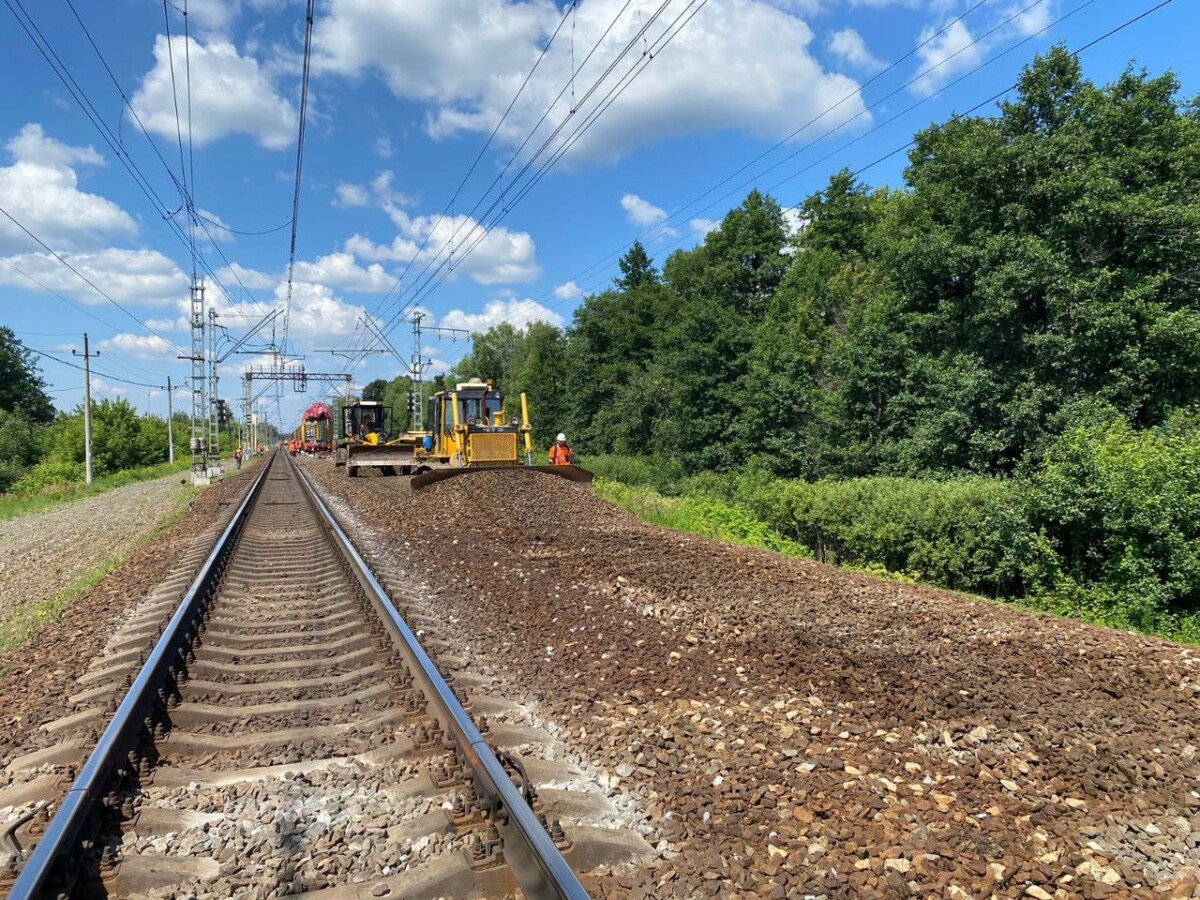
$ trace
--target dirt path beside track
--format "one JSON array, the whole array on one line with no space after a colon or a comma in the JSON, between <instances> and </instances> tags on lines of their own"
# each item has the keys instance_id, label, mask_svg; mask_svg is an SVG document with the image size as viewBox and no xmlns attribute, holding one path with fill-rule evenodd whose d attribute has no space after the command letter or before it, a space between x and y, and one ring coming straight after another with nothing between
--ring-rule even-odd
<instances>
[{"instance_id":1,"label":"dirt path beside track","mask_svg":"<svg viewBox=\"0 0 1200 900\"><path fill-rule=\"evenodd\" d=\"M177 509L190 490L180 482L188 475L174 474L121 487L96 495L9 520L0 521L0 623L22 607L31 607L55 596L106 561L129 552L167 516Z\"/></svg>"},{"instance_id":2,"label":"dirt path beside track","mask_svg":"<svg viewBox=\"0 0 1200 900\"><path fill-rule=\"evenodd\" d=\"M214 540L250 482L250 468L196 494L195 502L178 523L161 536L132 552L119 568L64 608L60 621L49 621L30 642L0 657L0 786L4 786L4 768L16 754L53 745L58 738L39 729L39 725L76 710L67 696L75 690L75 679L85 671L125 612L147 596L179 562L196 540ZM106 553L128 538L119 529L111 526L107 535L96 539Z\"/></svg>"},{"instance_id":3,"label":"dirt path beside track","mask_svg":"<svg viewBox=\"0 0 1200 900\"><path fill-rule=\"evenodd\" d=\"M1017 897L1200 896L1200 761L1200 652L1178 645L1019 612L930 589L903 585L642 525L584 489L543 476L488 474L456 479L409 497L398 479L345 479L332 466L309 464L329 491L345 498L435 609L443 611L450 632L470 637L481 664L501 671L577 753L641 799L660 855L649 865L600 880L612 896Z\"/></svg>"}]
</instances>

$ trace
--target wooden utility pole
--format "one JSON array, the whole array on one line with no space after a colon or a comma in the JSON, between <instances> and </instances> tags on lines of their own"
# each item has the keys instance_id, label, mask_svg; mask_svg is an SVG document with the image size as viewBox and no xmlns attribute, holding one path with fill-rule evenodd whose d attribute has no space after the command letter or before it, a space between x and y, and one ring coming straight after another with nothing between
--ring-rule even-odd
<instances>
[{"instance_id":1,"label":"wooden utility pole","mask_svg":"<svg viewBox=\"0 0 1200 900\"><path fill-rule=\"evenodd\" d=\"M168 440L169 462L173 464L175 460L173 436L173 406L172 383L171 376L167 376L167 395L168 415L167 419L168 429Z\"/></svg>"},{"instance_id":2,"label":"wooden utility pole","mask_svg":"<svg viewBox=\"0 0 1200 900\"><path fill-rule=\"evenodd\" d=\"M86 484L90 485L93 480L93 460L90 381L90 358L97 357L101 354L98 350L96 354L89 354L89 341L88 334L84 333L83 340L84 349L82 355L84 361L85 381L85 402L84 407ZM80 355L73 349L72 354L76 356Z\"/></svg>"}]
</instances>

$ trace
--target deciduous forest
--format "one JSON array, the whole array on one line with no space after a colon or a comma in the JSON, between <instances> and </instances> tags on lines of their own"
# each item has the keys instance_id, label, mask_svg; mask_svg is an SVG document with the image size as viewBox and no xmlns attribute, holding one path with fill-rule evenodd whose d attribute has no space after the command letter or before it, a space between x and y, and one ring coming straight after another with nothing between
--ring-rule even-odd
<instances>
[{"instance_id":1,"label":"deciduous forest","mask_svg":"<svg viewBox=\"0 0 1200 900\"><path fill-rule=\"evenodd\" d=\"M992 115L958 118L917 133L900 188L875 188L843 170L797 208L802 226L795 234L777 200L754 191L695 247L655 261L640 243L626 252L612 288L586 298L566 329L539 322L521 330L505 323L477 336L455 374L493 377L508 392L527 391L542 445L563 429L601 475L754 520L821 559L871 568L1120 626L1200 639L1200 219L1200 106L1180 94L1176 78L1130 69L1109 85L1088 81L1077 59L1059 47L1026 68L1018 92ZM373 385L376 394L408 389L399 381Z\"/></svg>"}]
</instances>

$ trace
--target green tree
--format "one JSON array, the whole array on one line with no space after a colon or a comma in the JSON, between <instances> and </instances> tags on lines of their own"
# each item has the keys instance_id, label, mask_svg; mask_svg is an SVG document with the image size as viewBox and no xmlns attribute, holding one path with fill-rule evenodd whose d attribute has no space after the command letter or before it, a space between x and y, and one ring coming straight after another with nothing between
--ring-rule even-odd
<instances>
[{"instance_id":1,"label":"green tree","mask_svg":"<svg viewBox=\"0 0 1200 900\"><path fill-rule=\"evenodd\" d=\"M690 468L733 469L741 466L745 447L753 442L752 425L740 414L747 392L754 389L745 382L753 338L791 261L788 233L781 208L774 200L754 190L695 250L675 252L664 266L664 281L680 298L663 324L663 335L652 372L654 382L662 385L661 407L663 422L656 428L655 451L680 457Z\"/></svg>"},{"instance_id":2,"label":"green tree","mask_svg":"<svg viewBox=\"0 0 1200 900\"><path fill-rule=\"evenodd\" d=\"M11 328L0 326L0 410L11 412L19 408L33 423L46 424L54 419L54 405L45 390L46 385L39 372L33 352L24 346Z\"/></svg>"}]
</instances>

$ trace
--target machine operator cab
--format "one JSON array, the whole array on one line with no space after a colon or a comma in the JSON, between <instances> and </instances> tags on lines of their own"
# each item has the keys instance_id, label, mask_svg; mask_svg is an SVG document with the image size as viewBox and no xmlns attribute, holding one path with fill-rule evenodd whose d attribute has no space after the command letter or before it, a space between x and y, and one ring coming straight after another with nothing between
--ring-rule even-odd
<instances>
[{"instance_id":1,"label":"machine operator cab","mask_svg":"<svg viewBox=\"0 0 1200 900\"><path fill-rule=\"evenodd\" d=\"M521 436L523 436L525 462L529 464L532 451L527 407L524 395L521 396L521 415L517 415L507 409L504 395L495 389L492 383L473 378L468 381L457 383L454 390L436 392L428 401L428 433L423 443L421 455L434 458L452 466L462 468L511 466L521 463Z\"/></svg>"},{"instance_id":2,"label":"machine operator cab","mask_svg":"<svg viewBox=\"0 0 1200 900\"><path fill-rule=\"evenodd\" d=\"M391 408L378 401L362 400L342 406L342 437L344 441L372 445L385 443L391 431Z\"/></svg>"}]
</instances>

